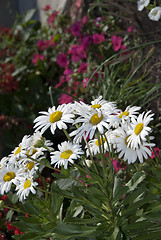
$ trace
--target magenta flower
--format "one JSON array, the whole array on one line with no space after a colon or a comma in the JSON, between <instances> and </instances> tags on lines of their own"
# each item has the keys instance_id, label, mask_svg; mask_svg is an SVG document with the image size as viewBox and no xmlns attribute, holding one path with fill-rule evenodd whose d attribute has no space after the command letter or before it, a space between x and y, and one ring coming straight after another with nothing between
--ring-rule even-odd
<instances>
[{"instance_id":1,"label":"magenta flower","mask_svg":"<svg viewBox=\"0 0 161 240\"><path fill-rule=\"evenodd\" d=\"M85 80L84 78L82 82L83 88L87 87L89 80L89 78L85 78Z\"/></svg>"},{"instance_id":2,"label":"magenta flower","mask_svg":"<svg viewBox=\"0 0 161 240\"><path fill-rule=\"evenodd\" d=\"M114 51L118 51L121 47L122 41L122 37L121 36L117 36L113 35L114 36L111 36L112 43Z\"/></svg>"},{"instance_id":3,"label":"magenta flower","mask_svg":"<svg viewBox=\"0 0 161 240\"><path fill-rule=\"evenodd\" d=\"M51 42L50 40L39 40L37 43L37 45L38 49L42 51L46 49L50 46Z\"/></svg>"},{"instance_id":4,"label":"magenta flower","mask_svg":"<svg viewBox=\"0 0 161 240\"><path fill-rule=\"evenodd\" d=\"M51 6L50 5L46 5L43 9L45 11L47 11L51 9Z\"/></svg>"},{"instance_id":5,"label":"magenta flower","mask_svg":"<svg viewBox=\"0 0 161 240\"><path fill-rule=\"evenodd\" d=\"M73 97L70 96L66 94L62 94L58 101L60 105L65 103L65 104L69 103L73 101Z\"/></svg>"},{"instance_id":6,"label":"magenta flower","mask_svg":"<svg viewBox=\"0 0 161 240\"><path fill-rule=\"evenodd\" d=\"M65 77L66 75L66 80L68 83L71 78L72 73L73 75L73 70L68 68L66 68L64 72Z\"/></svg>"},{"instance_id":7,"label":"magenta flower","mask_svg":"<svg viewBox=\"0 0 161 240\"><path fill-rule=\"evenodd\" d=\"M68 64L68 60L67 56L63 53L62 53L57 56L57 60L56 60L58 65L62 67L63 68L65 68Z\"/></svg>"},{"instance_id":8,"label":"magenta flower","mask_svg":"<svg viewBox=\"0 0 161 240\"><path fill-rule=\"evenodd\" d=\"M82 22L78 21L77 22L73 24L70 28L70 31L73 36L78 37L80 35L81 27L82 29L81 23Z\"/></svg>"},{"instance_id":9,"label":"magenta flower","mask_svg":"<svg viewBox=\"0 0 161 240\"><path fill-rule=\"evenodd\" d=\"M64 75L62 75L59 79L59 83L55 85L55 88L57 88L63 85L66 81L66 79Z\"/></svg>"},{"instance_id":10,"label":"magenta flower","mask_svg":"<svg viewBox=\"0 0 161 240\"><path fill-rule=\"evenodd\" d=\"M83 45L77 45L75 44L74 46L73 44L68 52L68 54L71 54L72 56L72 60L73 62L77 62L82 59L86 59L87 58L85 49Z\"/></svg>"},{"instance_id":11,"label":"magenta flower","mask_svg":"<svg viewBox=\"0 0 161 240\"><path fill-rule=\"evenodd\" d=\"M93 42L94 44L98 44L102 43L105 39L104 35L102 34L95 33L94 35L93 33L92 39L93 37Z\"/></svg>"},{"instance_id":12,"label":"magenta flower","mask_svg":"<svg viewBox=\"0 0 161 240\"><path fill-rule=\"evenodd\" d=\"M39 60L43 61L44 59L44 55L42 54L38 54L36 53L33 55L32 62L35 66L36 64L37 66L37 64Z\"/></svg>"},{"instance_id":13,"label":"magenta flower","mask_svg":"<svg viewBox=\"0 0 161 240\"><path fill-rule=\"evenodd\" d=\"M89 47L88 46L92 43L92 36L88 35L87 35L83 37L80 37L79 39L79 43L81 46L82 44L85 50Z\"/></svg>"},{"instance_id":14,"label":"magenta flower","mask_svg":"<svg viewBox=\"0 0 161 240\"><path fill-rule=\"evenodd\" d=\"M88 21L88 16L84 16L82 19L82 24L85 25Z\"/></svg>"},{"instance_id":15,"label":"magenta flower","mask_svg":"<svg viewBox=\"0 0 161 240\"><path fill-rule=\"evenodd\" d=\"M54 23L53 22L58 14L60 12L58 11L55 12L49 15L48 22L47 20L48 24Z\"/></svg>"},{"instance_id":16,"label":"magenta flower","mask_svg":"<svg viewBox=\"0 0 161 240\"><path fill-rule=\"evenodd\" d=\"M87 72L88 63L83 62L79 65L81 66L78 68L78 73L83 73Z\"/></svg>"},{"instance_id":17,"label":"magenta flower","mask_svg":"<svg viewBox=\"0 0 161 240\"><path fill-rule=\"evenodd\" d=\"M155 156L154 152L155 150L155 152L158 158L159 156L160 149L158 147L154 147L154 150L153 152L152 150L151 159L155 158Z\"/></svg>"},{"instance_id":18,"label":"magenta flower","mask_svg":"<svg viewBox=\"0 0 161 240\"><path fill-rule=\"evenodd\" d=\"M113 162L114 171L115 173L119 171L121 169L126 169L126 166L123 162L121 165L117 159L113 159L112 164Z\"/></svg>"}]
</instances>

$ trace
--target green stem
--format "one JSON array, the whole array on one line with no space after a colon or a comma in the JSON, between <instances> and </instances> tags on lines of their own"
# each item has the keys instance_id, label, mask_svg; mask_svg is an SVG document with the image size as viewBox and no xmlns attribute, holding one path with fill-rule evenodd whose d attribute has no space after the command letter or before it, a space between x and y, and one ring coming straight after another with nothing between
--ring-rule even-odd
<instances>
[{"instance_id":1,"label":"green stem","mask_svg":"<svg viewBox=\"0 0 161 240\"><path fill-rule=\"evenodd\" d=\"M72 141L72 140L66 130L66 129L63 128L63 130L67 138L71 143Z\"/></svg>"},{"instance_id":2,"label":"green stem","mask_svg":"<svg viewBox=\"0 0 161 240\"><path fill-rule=\"evenodd\" d=\"M102 138L102 145L101 143L100 137L101 137L100 133L98 131L97 134L98 141L99 147L99 149L101 157L101 163L102 163L104 178L106 182L107 177L106 170L106 165L104 157L104 152L102 152L102 148L101 145L102 147L103 141L102 137L101 140Z\"/></svg>"},{"instance_id":3,"label":"green stem","mask_svg":"<svg viewBox=\"0 0 161 240\"><path fill-rule=\"evenodd\" d=\"M86 139L84 137L84 140L87 146L90 156L91 159L97 174L99 175L99 173L93 158L89 145Z\"/></svg>"}]
</instances>

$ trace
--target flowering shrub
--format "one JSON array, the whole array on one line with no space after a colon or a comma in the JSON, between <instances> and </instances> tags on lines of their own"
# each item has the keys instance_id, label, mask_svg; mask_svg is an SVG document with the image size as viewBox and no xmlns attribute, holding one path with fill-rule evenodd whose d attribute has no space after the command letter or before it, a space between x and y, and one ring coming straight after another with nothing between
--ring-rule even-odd
<instances>
[{"instance_id":1,"label":"flowering shrub","mask_svg":"<svg viewBox=\"0 0 161 240\"><path fill-rule=\"evenodd\" d=\"M19 231L20 234L14 239L36 239L41 237L43 239L68 239L72 238L81 239L101 239L105 238L126 239L145 239L147 230L151 237L154 233L160 237L160 228L161 222L159 209L161 205L160 196L155 194L156 189L160 192L160 185L158 188L148 179L149 175L154 179L153 172L160 171L158 149L154 148L155 144L150 141L154 139L151 135L152 130L150 125L154 115L151 111L139 113L141 107L135 106L127 106L124 110L118 109L116 103L107 101L100 96L87 104L81 101L72 103L62 104L57 107L53 106L46 111L41 111L39 116L34 121L34 126L35 132L31 135L25 135L20 143L8 156L1 159L0 166L0 190L2 195L11 192L15 192L19 200L18 206L22 208L22 213L11 226L9 222L8 228ZM43 136L48 129L53 136L57 136L57 131L60 130L64 132L66 139L54 148L51 140L47 140ZM43 169L50 169L52 180L47 182L43 176ZM24 211L28 213L29 218L24 217ZM43 185L40 185L39 176ZM140 229L140 225L145 227ZM5 205L1 203L2 208Z\"/></svg>"}]
</instances>

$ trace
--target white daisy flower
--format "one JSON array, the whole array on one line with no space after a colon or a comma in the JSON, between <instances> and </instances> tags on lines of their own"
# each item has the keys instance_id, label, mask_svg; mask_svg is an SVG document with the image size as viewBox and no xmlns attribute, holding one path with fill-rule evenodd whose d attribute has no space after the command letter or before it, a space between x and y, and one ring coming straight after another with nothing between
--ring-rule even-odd
<instances>
[{"instance_id":1,"label":"white daisy flower","mask_svg":"<svg viewBox=\"0 0 161 240\"><path fill-rule=\"evenodd\" d=\"M138 12L139 11L141 11L145 8L143 7L147 7L149 5L150 1L151 0L141 0L137 1Z\"/></svg>"},{"instance_id":2,"label":"white daisy flower","mask_svg":"<svg viewBox=\"0 0 161 240\"><path fill-rule=\"evenodd\" d=\"M149 19L155 21L159 21L159 20L161 17L161 7L156 7L154 8L150 11L148 15Z\"/></svg>"},{"instance_id":3,"label":"white daisy flower","mask_svg":"<svg viewBox=\"0 0 161 240\"><path fill-rule=\"evenodd\" d=\"M77 144L77 142L81 142L82 138L87 138L89 134L89 139L92 139L97 129L102 135L104 132L104 128L107 129L111 128L110 127L110 123L109 125L110 119L109 114L105 114L102 111L100 115L94 108L92 111L88 111L81 109L80 110L81 116L76 119L74 123L75 124L80 123L84 123L78 129L70 133L70 137L75 136L74 140Z\"/></svg>"},{"instance_id":4,"label":"white daisy flower","mask_svg":"<svg viewBox=\"0 0 161 240\"><path fill-rule=\"evenodd\" d=\"M57 167L58 165L58 168L63 165L66 170L69 162L70 163L73 164L76 159L80 158L80 155L84 153L80 145L65 141L66 142L61 143L61 146L59 143L58 147L59 151L52 152L51 155L51 164L54 164L54 167Z\"/></svg>"},{"instance_id":5,"label":"white daisy flower","mask_svg":"<svg viewBox=\"0 0 161 240\"><path fill-rule=\"evenodd\" d=\"M4 164L0 170L0 194L2 194L3 196L3 194L8 192L11 188L12 184L15 184L16 185L20 176L22 175L22 169L20 169L16 166L12 164L13 165L9 164L6 167Z\"/></svg>"},{"instance_id":6,"label":"white daisy flower","mask_svg":"<svg viewBox=\"0 0 161 240\"><path fill-rule=\"evenodd\" d=\"M57 107L57 110L55 106L52 106L54 107L48 109L48 112L43 111L38 113L44 114L35 119L34 121L35 125L34 127L36 132L41 129L41 134L42 134L50 127L52 134L54 134L57 127L60 129L67 129L67 127L66 123L73 123L74 120L71 118L73 118L76 116L70 112L72 112L72 107L71 109L70 104L62 104Z\"/></svg>"},{"instance_id":7,"label":"white daisy flower","mask_svg":"<svg viewBox=\"0 0 161 240\"><path fill-rule=\"evenodd\" d=\"M109 146L110 148L110 152L111 150L111 141L112 137L111 139L112 134L111 136L112 131L108 131L105 133L106 137L106 138L103 135L102 139L100 136L101 149L102 153L104 148L104 153L109 152ZM100 153L99 142L97 137L96 139L92 140L89 141L88 144L92 155L97 155L95 154ZM88 157L90 155L89 150L87 146L85 146L86 150L87 148L86 153ZM108 144L106 140L106 139L107 138L108 142Z\"/></svg>"},{"instance_id":8,"label":"white daisy flower","mask_svg":"<svg viewBox=\"0 0 161 240\"><path fill-rule=\"evenodd\" d=\"M98 98L92 101L91 102L90 108L91 107L93 109L97 110L98 112L103 111L109 112L110 113L114 112L114 111L116 108L116 103L114 102L109 102L102 98L102 96L99 96Z\"/></svg>"},{"instance_id":9,"label":"white daisy flower","mask_svg":"<svg viewBox=\"0 0 161 240\"><path fill-rule=\"evenodd\" d=\"M128 135L130 135L128 139L128 145L132 147L130 148L137 149L138 149L138 146L142 144L141 143L142 141L146 141L146 136L152 131L150 127L148 127L149 122L154 119L151 117L155 114L150 114L151 111L146 112L148 113L143 112L141 115L140 113L137 119L133 118L131 118L131 122L132 121L130 129L128 131Z\"/></svg>"},{"instance_id":10,"label":"white daisy flower","mask_svg":"<svg viewBox=\"0 0 161 240\"><path fill-rule=\"evenodd\" d=\"M0 170L4 167L2 166L7 166L7 162L8 163L10 158L8 157L3 157L0 161Z\"/></svg>"},{"instance_id":11,"label":"white daisy flower","mask_svg":"<svg viewBox=\"0 0 161 240\"><path fill-rule=\"evenodd\" d=\"M16 188L17 194L19 198L19 201L24 201L31 191L34 195L36 192L35 187L39 184L36 182L34 182L32 173L30 172L29 174L24 177L19 178L19 182L17 183Z\"/></svg>"},{"instance_id":12,"label":"white daisy flower","mask_svg":"<svg viewBox=\"0 0 161 240\"><path fill-rule=\"evenodd\" d=\"M10 161L12 164L12 162L14 163L17 159L25 157L26 155L27 148L28 148L30 144L31 138L30 136L25 135L22 140L20 144L13 150L9 156L10 157Z\"/></svg>"},{"instance_id":13,"label":"white daisy flower","mask_svg":"<svg viewBox=\"0 0 161 240\"><path fill-rule=\"evenodd\" d=\"M144 159L147 159L150 155L151 157L151 152L150 148L156 145L152 143L148 143L144 141L141 142L143 143L139 145L139 148L135 149L135 150L130 147L132 146L128 144L129 137L130 137L123 129L119 128L117 132L118 134L115 140L117 146L115 151L118 153L119 153L118 158L123 158L124 161L128 161L128 164L133 163L138 159L141 162L139 163L143 163Z\"/></svg>"}]
</instances>

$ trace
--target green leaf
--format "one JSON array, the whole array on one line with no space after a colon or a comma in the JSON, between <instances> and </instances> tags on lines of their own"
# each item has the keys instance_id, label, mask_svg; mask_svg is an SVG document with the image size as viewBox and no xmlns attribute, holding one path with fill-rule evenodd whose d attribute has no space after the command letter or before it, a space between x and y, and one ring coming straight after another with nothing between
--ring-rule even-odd
<instances>
[{"instance_id":1,"label":"green leaf","mask_svg":"<svg viewBox=\"0 0 161 240\"><path fill-rule=\"evenodd\" d=\"M36 9L30 9L30 10L26 12L28 13L26 13L24 18L23 19L23 23L25 23L32 19L32 18L36 11Z\"/></svg>"}]
</instances>

